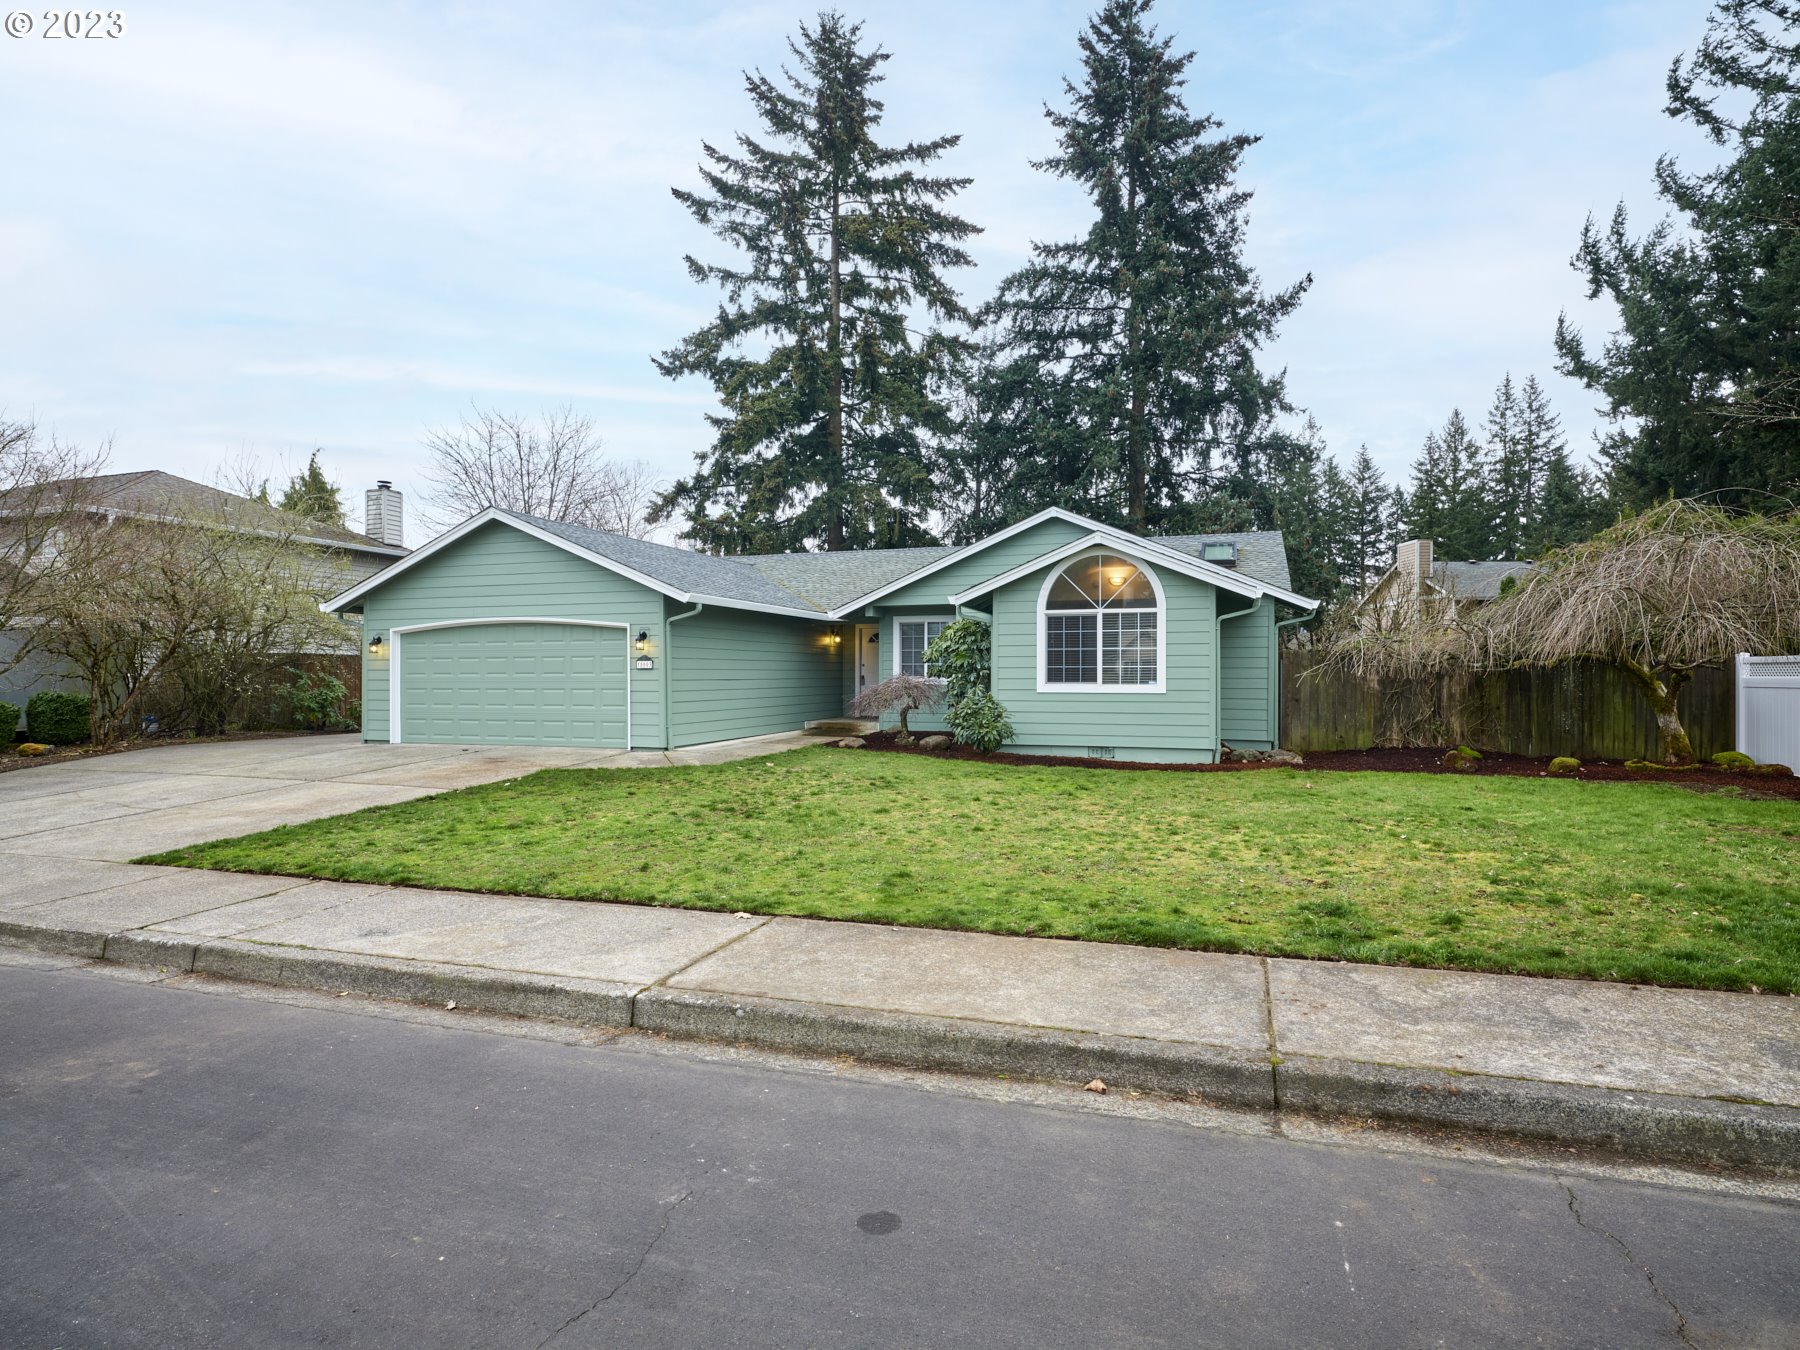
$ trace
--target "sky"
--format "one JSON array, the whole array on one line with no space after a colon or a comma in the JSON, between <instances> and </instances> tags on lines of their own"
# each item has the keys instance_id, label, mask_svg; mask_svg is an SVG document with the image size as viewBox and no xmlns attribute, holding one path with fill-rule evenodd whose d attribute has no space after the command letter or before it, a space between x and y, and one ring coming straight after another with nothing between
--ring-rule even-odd
<instances>
[{"instance_id":1,"label":"sky","mask_svg":"<svg viewBox=\"0 0 1800 1350\"><path fill-rule=\"evenodd\" d=\"M707 443L708 386L661 378L649 360L711 317L718 297L687 277L682 255L730 256L669 194L695 185L701 144L753 129L741 72L776 68L807 5L750 3L287 4L260 2L127 7L123 37L80 40L0 37L0 409L86 445L110 441L114 469L158 468L212 482L225 466L256 462L280 479L316 449L354 512L377 477L416 497L425 489L423 436L477 404L524 411L567 404L594 417L610 455L644 460L672 480ZM1188 105L1263 139L1244 158L1242 185L1253 191L1246 254L1271 290L1311 273L1313 288L1266 355L1342 461L1363 443L1394 478L1454 406L1479 419L1504 373L1542 379L1579 454L1599 424L1593 394L1554 373L1553 330L1559 310L1597 337L1611 317L1569 266L1584 218L1624 202L1644 227L1660 215L1650 175L1659 153L1710 163L1707 143L1662 113L1666 66L1702 36L1707 5L1669 0L1457 3L1453 0L1162 0L1155 21L1194 57ZM845 7L887 51L884 135L893 141L961 133L945 169L975 180L954 206L983 229L957 284L973 304L1027 258L1032 241L1076 237L1088 218L1079 191L1030 167L1053 149L1044 103L1060 103L1090 4L913 1Z\"/></svg>"}]
</instances>

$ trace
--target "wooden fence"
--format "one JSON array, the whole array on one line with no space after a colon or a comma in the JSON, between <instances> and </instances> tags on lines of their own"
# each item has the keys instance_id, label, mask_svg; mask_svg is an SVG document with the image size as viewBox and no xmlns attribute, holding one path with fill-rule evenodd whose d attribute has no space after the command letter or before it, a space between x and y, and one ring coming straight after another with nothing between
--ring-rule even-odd
<instances>
[{"instance_id":1,"label":"wooden fence","mask_svg":"<svg viewBox=\"0 0 1800 1350\"><path fill-rule=\"evenodd\" d=\"M1367 748L1373 746L1438 746L1466 744L1483 750L1540 757L1566 755L1585 760L1661 758L1661 744L1654 718L1639 689L1621 671L1595 663L1579 662L1548 669L1521 669L1437 680L1370 683L1337 673L1312 674L1320 658L1317 652L1289 649L1282 654L1282 746L1302 752ZM1699 756L1735 748L1735 685L1730 669L1701 669L1678 696L1681 715Z\"/></svg>"}]
</instances>

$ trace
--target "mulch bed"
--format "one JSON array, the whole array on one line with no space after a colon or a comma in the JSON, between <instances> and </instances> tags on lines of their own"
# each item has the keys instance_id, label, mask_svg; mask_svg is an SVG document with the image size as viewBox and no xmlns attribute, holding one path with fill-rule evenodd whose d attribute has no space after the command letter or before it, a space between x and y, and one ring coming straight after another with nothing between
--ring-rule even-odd
<instances>
[{"instance_id":1,"label":"mulch bed","mask_svg":"<svg viewBox=\"0 0 1800 1350\"><path fill-rule=\"evenodd\" d=\"M1363 771L1440 774L1464 777L1549 777L1549 759L1486 752L1474 770L1451 770L1441 763L1449 747L1435 748L1381 748L1351 751L1311 752L1303 756L1303 770L1332 772ZM1631 781L1670 784L1699 790L1738 789L1748 796L1800 800L1800 777L1756 775L1705 768L1672 771L1629 769L1619 762L1589 761L1573 774L1556 776L1592 781ZM892 730L864 736L865 749L991 763L1190 773L1215 773L1265 770L1284 766L1269 763L1175 764L1053 756L1034 756L1000 752L985 756L959 744L935 752L897 744Z\"/></svg>"}]
</instances>

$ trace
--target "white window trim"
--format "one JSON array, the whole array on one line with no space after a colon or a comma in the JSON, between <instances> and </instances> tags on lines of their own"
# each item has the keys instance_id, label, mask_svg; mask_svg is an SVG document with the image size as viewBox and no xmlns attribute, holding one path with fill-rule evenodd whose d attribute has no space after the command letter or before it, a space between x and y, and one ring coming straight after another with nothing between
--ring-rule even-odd
<instances>
[{"instance_id":1,"label":"white window trim","mask_svg":"<svg viewBox=\"0 0 1800 1350\"><path fill-rule=\"evenodd\" d=\"M633 748L632 731L633 640L630 625L622 622L524 616L450 620L390 627L387 631L389 744L402 744L401 679L402 638L405 634L443 629L499 625L538 624L620 630L625 642L625 751Z\"/></svg>"},{"instance_id":2,"label":"white window trim","mask_svg":"<svg viewBox=\"0 0 1800 1350\"><path fill-rule=\"evenodd\" d=\"M941 613L924 613L896 614L891 617L888 636L892 656L888 664L890 677L900 675L901 647L899 629L900 623L921 623L940 622L946 625L955 621L955 612ZM941 677L928 677L938 683L946 683Z\"/></svg>"},{"instance_id":3,"label":"white window trim","mask_svg":"<svg viewBox=\"0 0 1800 1350\"><path fill-rule=\"evenodd\" d=\"M1166 693L1168 627L1165 591L1155 571L1141 559L1117 547L1098 547L1063 559L1051 568L1040 588L1037 604L1037 692L1121 695L1153 695ZM1135 684L1073 683L1051 683L1048 678L1048 597L1055 582L1068 569L1088 559L1103 556L1121 557L1133 563L1150 582L1156 599L1155 612L1157 619L1157 678L1153 683ZM1103 628L1102 609L1094 609L1098 629ZM1097 631L1097 643L1103 644L1103 633ZM1103 652L1097 649L1097 659L1103 660Z\"/></svg>"}]
</instances>

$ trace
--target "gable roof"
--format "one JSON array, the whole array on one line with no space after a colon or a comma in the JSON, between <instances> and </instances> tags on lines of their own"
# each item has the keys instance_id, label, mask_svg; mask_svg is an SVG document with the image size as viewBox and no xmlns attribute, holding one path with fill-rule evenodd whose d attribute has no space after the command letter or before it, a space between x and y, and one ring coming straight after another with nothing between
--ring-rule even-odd
<instances>
[{"instance_id":1,"label":"gable roof","mask_svg":"<svg viewBox=\"0 0 1800 1350\"><path fill-rule=\"evenodd\" d=\"M1430 580L1446 593L1462 599L1491 600L1499 598L1502 583L1508 577L1521 576L1535 569L1535 564L1528 561L1445 561L1433 563Z\"/></svg>"},{"instance_id":2,"label":"gable roof","mask_svg":"<svg viewBox=\"0 0 1800 1350\"><path fill-rule=\"evenodd\" d=\"M1163 541L1140 538L1054 507L969 545L721 557L497 508L489 508L327 602L322 608L334 613L356 604L362 596L481 526L495 522L507 524L683 603L704 603L818 619L842 619L880 597L1055 517L1086 527L1088 540L1143 552L1192 575L1246 595L1268 595L1309 609L1317 603L1290 593L1285 550L1279 532L1174 537ZM1203 545L1225 541L1238 546L1238 564L1231 569L1200 560ZM1029 566L1043 566L1048 554ZM986 585L966 593L983 594Z\"/></svg>"},{"instance_id":3,"label":"gable roof","mask_svg":"<svg viewBox=\"0 0 1800 1350\"><path fill-rule=\"evenodd\" d=\"M1103 547L1256 600L1267 597L1308 610L1316 609L1320 602L1297 595L1283 586L1276 586L1165 545L1154 538L1131 535L1102 526L1084 536L1068 542L949 597L953 604L961 605L1050 566L1096 547Z\"/></svg>"},{"instance_id":4,"label":"gable roof","mask_svg":"<svg viewBox=\"0 0 1800 1350\"><path fill-rule=\"evenodd\" d=\"M395 557L405 556L408 550L343 527L309 520L299 532L293 528L294 518L261 501L159 470L142 470L98 475L50 484L50 488L72 492L79 489L81 504L95 511L167 520L203 520L219 522L234 530L288 534L307 543ZM6 498L0 495L0 515L5 513Z\"/></svg>"}]
</instances>

